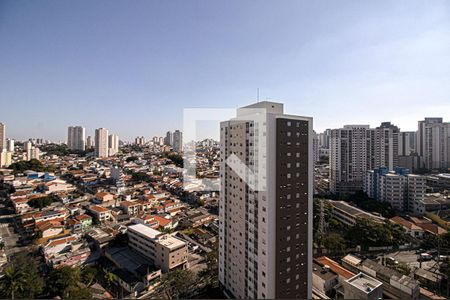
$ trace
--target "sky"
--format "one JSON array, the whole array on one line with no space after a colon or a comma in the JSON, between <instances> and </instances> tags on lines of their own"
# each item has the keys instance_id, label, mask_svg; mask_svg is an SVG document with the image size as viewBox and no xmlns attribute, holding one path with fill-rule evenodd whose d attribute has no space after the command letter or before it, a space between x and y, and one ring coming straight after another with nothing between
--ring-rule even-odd
<instances>
[{"instance_id":1,"label":"sky","mask_svg":"<svg viewBox=\"0 0 450 300\"><path fill-rule=\"evenodd\" d=\"M450 122L450 0L421 1L412 0L394 1L283 1L139 0L130 1L2 0L0 4L0 121L6 124L8 137L17 139L40 138L65 141L69 125L83 125L88 135L93 135L95 128L105 127L126 141L138 136L163 136L167 130L182 129L183 108L235 108L255 102L259 88L260 99L285 103L285 113L314 117L314 129L319 132L327 128L339 128L346 124L369 124L374 127L385 121L391 121L403 130L416 130L418 120L428 117L441 117Z\"/></svg>"}]
</instances>

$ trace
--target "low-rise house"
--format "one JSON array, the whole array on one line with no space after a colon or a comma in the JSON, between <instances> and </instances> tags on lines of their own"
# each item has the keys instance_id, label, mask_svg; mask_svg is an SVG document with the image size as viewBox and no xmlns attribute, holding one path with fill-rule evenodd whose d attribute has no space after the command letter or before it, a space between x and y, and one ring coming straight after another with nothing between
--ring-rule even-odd
<instances>
[{"instance_id":1,"label":"low-rise house","mask_svg":"<svg viewBox=\"0 0 450 300\"><path fill-rule=\"evenodd\" d=\"M385 223L385 218L370 213L356 207L352 206L346 202L340 201L327 200L333 207L332 213L335 219L346 225L350 226L354 226L358 220L367 219L377 223Z\"/></svg>"},{"instance_id":2,"label":"low-rise house","mask_svg":"<svg viewBox=\"0 0 450 300\"><path fill-rule=\"evenodd\" d=\"M114 195L106 192L99 192L97 193L96 193L95 197L93 200L94 203L100 204L105 202L109 202L114 200Z\"/></svg>"},{"instance_id":3,"label":"low-rise house","mask_svg":"<svg viewBox=\"0 0 450 300\"><path fill-rule=\"evenodd\" d=\"M134 216L138 214L141 210L141 204L138 202L127 201L123 201L120 203L120 207L124 210L124 212L130 216Z\"/></svg>"},{"instance_id":4,"label":"low-rise house","mask_svg":"<svg viewBox=\"0 0 450 300\"><path fill-rule=\"evenodd\" d=\"M409 221L399 216L396 216L392 218L391 217L390 222L397 224L403 227L408 234L415 238L422 238L424 233L424 230L420 227Z\"/></svg>"},{"instance_id":5,"label":"low-rise house","mask_svg":"<svg viewBox=\"0 0 450 300\"><path fill-rule=\"evenodd\" d=\"M89 211L98 222L102 223L111 219L111 214L110 210L104 207L97 205L93 205L88 208Z\"/></svg>"},{"instance_id":6,"label":"low-rise house","mask_svg":"<svg viewBox=\"0 0 450 300\"><path fill-rule=\"evenodd\" d=\"M36 225L36 231L41 234L39 235L43 238L47 238L51 237L56 236L64 232L64 227L60 222L51 220L49 221L45 221L41 222Z\"/></svg>"}]
</instances>

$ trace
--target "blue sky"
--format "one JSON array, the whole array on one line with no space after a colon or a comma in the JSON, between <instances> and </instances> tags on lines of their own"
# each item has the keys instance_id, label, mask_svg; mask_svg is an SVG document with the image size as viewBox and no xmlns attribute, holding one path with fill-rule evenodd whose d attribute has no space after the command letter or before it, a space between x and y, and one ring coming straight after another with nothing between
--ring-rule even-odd
<instances>
[{"instance_id":1,"label":"blue sky","mask_svg":"<svg viewBox=\"0 0 450 300\"><path fill-rule=\"evenodd\" d=\"M314 117L315 129L319 131L356 123L376 125L383 121L391 121L405 130L416 130L418 120L426 116L441 116L450 122L450 1L242 1L181 0L127 1L41 1L1 0L0 5L0 122L7 123L7 136L19 139L38 137L56 140L65 140L67 125L84 125L91 136L95 128L106 127L126 140L142 135L149 137L182 127L182 108L200 107L204 108L239 107L255 101L256 88L260 87L260 98L283 102L287 113Z\"/></svg>"}]
</instances>

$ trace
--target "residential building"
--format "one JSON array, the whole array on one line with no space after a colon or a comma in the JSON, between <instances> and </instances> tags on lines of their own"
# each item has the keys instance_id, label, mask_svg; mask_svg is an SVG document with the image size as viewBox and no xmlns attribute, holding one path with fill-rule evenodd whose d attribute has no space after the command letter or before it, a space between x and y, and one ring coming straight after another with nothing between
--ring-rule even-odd
<instances>
[{"instance_id":1,"label":"residential building","mask_svg":"<svg viewBox=\"0 0 450 300\"><path fill-rule=\"evenodd\" d=\"M372 214L356 207L352 206L345 201L341 201L327 200L333 207L332 213L334 218L340 222L348 226L354 226L358 220L362 220L366 219L378 223L384 223L386 218L376 215Z\"/></svg>"},{"instance_id":2,"label":"residential building","mask_svg":"<svg viewBox=\"0 0 450 300\"><path fill-rule=\"evenodd\" d=\"M81 126L69 126L68 128L68 132L67 145L70 150L74 150L83 151L85 150L85 128Z\"/></svg>"},{"instance_id":3,"label":"residential building","mask_svg":"<svg viewBox=\"0 0 450 300\"><path fill-rule=\"evenodd\" d=\"M113 156L118 153L119 149L119 139L118 135L114 134L110 134L112 135L109 135L108 143L109 149L109 156Z\"/></svg>"},{"instance_id":4,"label":"residential building","mask_svg":"<svg viewBox=\"0 0 450 300\"><path fill-rule=\"evenodd\" d=\"M6 151L6 149L4 149L2 150L4 151L0 150L0 167L7 167L11 165L12 163L12 152Z\"/></svg>"},{"instance_id":5,"label":"residential building","mask_svg":"<svg viewBox=\"0 0 450 300\"><path fill-rule=\"evenodd\" d=\"M6 148L6 126L5 124L0 122L0 151L1 151Z\"/></svg>"},{"instance_id":6,"label":"residential building","mask_svg":"<svg viewBox=\"0 0 450 300\"><path fill-rule=\"evenodd\" d=\"M109 221L111 218L111 214L110 210L104 207L97 205L93 205L88 208L88 209L97 221L97 222L101 223L107 221Z\"/></svg>"},{"instance_id":7,"label":"residential building","mask_svg":"<svg viewBox=\"0 0 450 300\"><path fill-rule=\"evenodd\" d=\"M446 122L444 123L442 118L425 118L425 120L418 122L417 143L417 152L423 159L423 167L430 169L444 169L450 167L450 122Z\"/></svg>"},{"instance_id":8,"label":"residential building","mask_svg":"<svg viewBox=\"0 0 450 300\"><path fill-rule=\"evenodd\" d=\"M376 169L367 171L364 190L368 196L379 201L390 203L393 208L399 211L408 211L417 214L423 214L424 212L421 203L424 199L426 188L426 177L421 175L409 174L409 169L400 168L396 168L392 172L386 167Z\"/></svg>"},{"instance_id":9,"label":"residential building","mask_svg":"<svg viewBox=\"0 0 450 300\"><path fill-rule=\"evenodd\" d=\"M164 139L164 144L168 146L172 146L173 144L173 133L171 131L167 131L166 136Z\"/></svg>"},{"instance_id":10,"label":"residential building","mask_svg":"<svg viewBox=\"0 0 450 300\"><path fill-rule=\"evenodd\" d=\"M303 117L283 114L283 104L264 101L238 109L236 118L221 123L221 188L219 206L219 281L228 297L261 299L270 298L312 298L312 211L313 179L312 118Z\"/></svg>"},{"instance_id":11,"label":"residential building","mask_svg":"<svg viewBox=\"0 0 450 300\"><path fill-rule=\"evenodd\" d=\"M137 224L128 227L127 233L129 238L129 243L130 247L151 260L157 267L161 268L162 272L165 273L174 269L185 269L187 266L187 244L183 241L171 235L163 233L143 224Z\"/></svg>"},{"instance_id":12,"label":"residential building","mask_svg":"<svg viewBox=\"0 0 450 300\"><path fill-rule=\"evenodd\" d=\"M86 141L86 148L89 149L93 147L94 147L94 143L91 136L87 136Z\"/></svg>"},{"instance_id":13,"label":"residential building","mask_svg":"<svg viewBox=\"0 0 450 300\"><path fill-rule=\"evenodd\" d=\"M7 139L6 148L7 151L10 152L14 153L15 151L15 140L13 139ZM0 150L1 152L1 148Z\"/></svg>"},{"instance_id":14,"label":"residential building","mask_svg":"<svg viewBox=\"0 0 450 300\"><path fill-rule=\"evenodd\" d=\"M101 158L108 157L109 153L108 146L108 130L104 128L100 128L95 130L95 156Z\"/></svg>"},{"instance_id":15,"label":"residential building","mask_svg":"<svg viewBox=\"0 0 450 300\"><path fill-rule=\"evenodd\" d=\"M331 131L330 150L330 191L334 193L351 193L362 189L365 175L367 168L367 132L369 129L369 125L347 125L340 129L334 129Z\"/></svg>"},{"instance_id":16,"label":"residential building","mask_svg":"<svg viewBox=\"0 0 450 300\"><path fill-rule=\"evenodd\" d=\"M145 139L142 135L141 137L136 137L135 140L135 144L138 145L145 145Z\"/></svg>"},{"instance_id":17,"label":"residential building","mask_svg":"<svg viewBox=\"0 0 450 300\"><path fill-rule=\"evenodd\" d=\"M359 273L353 277L343 282L344 292L344 299L372 299L374 300L379 299L383 299L383 283L376 279L363 273Z\"/></svg>"},{"instance_id":18,"label":"residential building","mask_svg":"<svg viewBox=\"0 0 450 300\"><path fill-rule=\"evenodd\" d=\"M175 130L175 132L173 132L173 150L177 152L181 152L183 148L183 143L182 132L178 130Z\"/></svg>"},{"instance_id":19,"label":"residential building","mask_svg":"<svg viewBox=\"0 0 450 300\"><path fill-rule=\"evenodd\" d=\"M400 132L399 134L398 147L398 155L401 156L409 156L416 152L417 146L416 147L417 139L417 133L413 131L409 131L407 132Z\"/></svg>"}]
</instances>

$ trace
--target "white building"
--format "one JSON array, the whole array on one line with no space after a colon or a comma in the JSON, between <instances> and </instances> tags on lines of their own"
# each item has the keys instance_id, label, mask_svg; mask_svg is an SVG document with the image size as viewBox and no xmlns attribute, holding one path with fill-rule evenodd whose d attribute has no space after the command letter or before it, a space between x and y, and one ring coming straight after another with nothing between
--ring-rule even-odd
<instances>
[{"instance_id":1,"label":"white building","mask_svg":"<svg viewBox=\"0 0 450 300\"><path fill-rule=\"evenodd\" d=\"M236 118L221 123L221 182L219 224L219 280L226 293L233 298L271 299L276 298L312 298L312 211L313 179L312 118L302 117L283 114L283 103L260 102L238 109Z\"/></svg>"},{"instance_id":2,"label":"white building","mask_svg":"<svg viewBox=\"0 0 450 300\"><path fill-rule=\"evenodd\" d=\"M384 122L378 127L370 130L369 125L347 125L340 129L334 129L331 131L330 154L330 191L334 193L341 193L345 194L355 192L363 189L366 171L377 168L386 167L391 170L398 166L398 137L399 129L389 122Z\"/></svg>"},{"instance_id":3,"label":"white building","mask_svg":"<svg viewBox=\"0 0 450 300\"><path fill-rule=\"evenodd\" d=\"M13 139L7 139L7 143L6 150L13 153L15 152L15 140Z\"/></svg>"},{"instance_id":4,"label":"white building","mask_svg":"<svg viewBox=\"0 0 450 300\"><path fill-rule=\"evenodd\" d=\"M129 246L151 260L155 265L161 269L164 273L174 269L185 269L187 266L187 244L183 241L173 236L161 232L143 224L137 224L128 227L127 233L129 238Z\"/></svg>"},{"instance_id":5,"label":"white building","mask_svg":"<svg viewBox=\"0 0 450 300\"><path fill-rule=\"evenodd\" d=\"M0 151L0 167L7 167L12 164L12 152L6 151L6 149L2 150L4 151Z\"/></svg>"},{"instance_id":6,"label":"white building","mask_svg":"<svg viewBox=\"0 0 450 300\"><path fill-rule=\"evenodd\" d=\"M399 138L398 155L401 156L408 156L416 152L417 147L416 145L417 137L417 133L415 132L400 132L399 134Z\"/></svg>"},{"instance_id":7,"label":"white building","mask_svg":"<svg viewBox=\"0 0 450 300\"><path fill-rule=\"evenodd\" d=\"M85 149L85 128L81 126L69 126L68 128L68 132L67 145L70 150L75 150L84 151Z\"/></svg>"},{"instance_id":8,"label":"white building","mask_svg":"<svg viewBox=\"0 0 450 300\"><path fill-rule=\"evenodd\" d=\"M442 118L425 118L425 120L418 122L417 143L417 149L418 153L423 159L423 167L430 169L450 168L450 122L444 123Z\"/></svg>"},{"instance_id":9,"label":"white building","mask_svg":"<svg viewBox=\"0 0 450 300\"><path fill-rule=\"evenodd\" d=\"M172 146L173 144L173 135L171 131L167 131L166 136L164 139L164 144L168 146Z\"/></svg>"},{"instance_id":10,"label":"white building","mask_svg":"<svg viewBox=\"0 0 450 300\"><path fill-rule=\"evenodd\" d=\"M109 151L109 149L108 130L104 128L100 128L95 130L95 155L100 158L104 157L108 157Z\"/></svg>"},{"instance_id":11,"label":"white building","mask_svg":"<svg viewBox=\"0 0 450 300\"><path fill-rule=\"evenodd\" d=\"M108 143L109 149L109 156L112 156L118 153L119 149L119 139L118 135L114 134L110 134L112 135L109 135L109 139Z\"/></svg>"}]
</instances>

